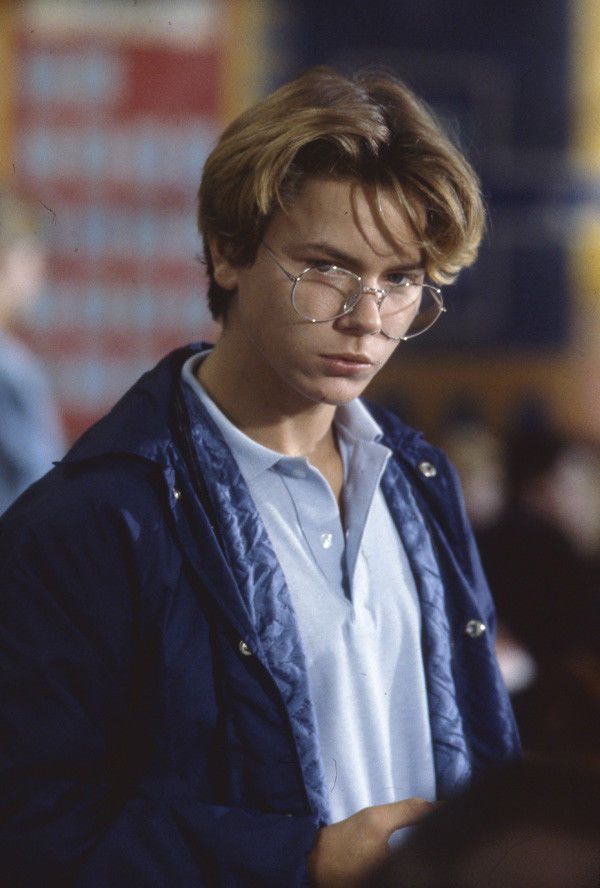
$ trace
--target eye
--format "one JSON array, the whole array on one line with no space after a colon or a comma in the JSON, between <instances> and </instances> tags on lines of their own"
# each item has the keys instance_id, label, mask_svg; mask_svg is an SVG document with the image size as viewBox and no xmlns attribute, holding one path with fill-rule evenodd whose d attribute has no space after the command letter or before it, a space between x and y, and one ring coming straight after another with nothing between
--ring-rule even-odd
<instances>
[{"instance_id":1,"label":"eye","mask_svg":"<svg viewBox=\"0 0 600 888\"><path fill-rule=\"evenodd\" d=\"M337 266L331 263L324 260L310 259L306 261L308 266L326 274L329 273L335 269L337 270Z\"/></svg>"},{"instance_id":2,"label":"eye","mask_svg":"<svg viewBox=\"0 0 600 888\"><path fill-rule=\"evenodd\" d=\"M396 287L407 287L415 285L421 285L423 282L423 273L417 270L413 272L400 271L398 272L390 272L387 276L390 285Z\"/></svg>"}]
</instances>

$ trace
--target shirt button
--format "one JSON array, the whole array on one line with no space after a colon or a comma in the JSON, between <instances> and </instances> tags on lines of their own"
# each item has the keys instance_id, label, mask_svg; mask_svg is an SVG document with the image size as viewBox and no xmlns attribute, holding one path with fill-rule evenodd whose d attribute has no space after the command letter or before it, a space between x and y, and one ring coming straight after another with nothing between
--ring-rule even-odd
<instances>
[{"instance_id":1,"label":"shirt button","mask_svg":"<svg viewBox=\"0 0 600 888\"><path fill-rule=\"evenodd\" d=\"M437 476L437 469L431 462L427 461L422 461L418 463L418 470L422 473L424 477L429 478Z\"/></svg>"},{"instance_id":2,"label":"shirt button","mask_svg":"<svg viewBox=\"0 0 600 888\"><path fill-rule=\"evenodd\" d=\"M294 478L302 479L306 477L306 470L300 467L296 467L292 470L292 474Z\"/></svg>"},{"instance_id":3,"label":"shirt button","mask_svg":"<svg viewBox=\"0 0 600 888\"><path fill-rule=\"evenodd\" d=\"M320 538L322 547L325 549L329 549L333 544L333 534L328 532L321 534Z\"/></svg>"},{"instance_id":4,"label":"shirt button","mask_svg":"<svg viewBox=\"0 0 600 888\"><path fill-rule=\"evenodd\" d=\"M471 638L477 638L484 634L486 630L485 624L478 620L474 619L467 622L464 630L467 635Z\"/></svg>"},{"instance_id":5,"label":"shirt button","mask_svg":"<svg viewBox=\"0 0 600 888\"><path fill-rule=\"evenodd\" d=\"M173 488L172 491L173 496L176 501L180 499L181 495L181 491L177 488Z\"/></svg>"},{"instance_id":6,"label":"shirt button","mask_svg":"<svg viewBox=\"0 0 600 888\"><path fill-rule=\"evenodd\" d=\"M238 645L239 650L242 655L248 657L252 656L252 652L251 650L245 641L241 640Z\"/></svg>"}]
</instances>

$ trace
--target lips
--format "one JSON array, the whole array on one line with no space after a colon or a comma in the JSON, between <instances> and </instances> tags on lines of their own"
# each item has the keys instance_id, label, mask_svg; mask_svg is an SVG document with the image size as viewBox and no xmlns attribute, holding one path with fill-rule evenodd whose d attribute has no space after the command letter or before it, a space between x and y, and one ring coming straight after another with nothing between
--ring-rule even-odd
<instances>
[{"instance_id":1,"label":"lips","mask_svg":"<svg viewBox=\"0 0 600 888\"><path fill-rule=\"evenodd\" d=\"M344 362L359 365L372 365L373 361L367 356L361 353L344 353L340 354L326 354L321 356L328 360Z\"/></svg>"},{"instance_id":2,"label":"lips","mask_svg":"<svg viewBox=\"0 0 600 888\"><path fill-rule=\"evenodd\" d=\"M374 374L375 368L375 363L366 355L362 353L346 352L345 353L321 355L322 367L327 376L335 377L352 378L365 380Z\"/></svg>"}]
</instances>

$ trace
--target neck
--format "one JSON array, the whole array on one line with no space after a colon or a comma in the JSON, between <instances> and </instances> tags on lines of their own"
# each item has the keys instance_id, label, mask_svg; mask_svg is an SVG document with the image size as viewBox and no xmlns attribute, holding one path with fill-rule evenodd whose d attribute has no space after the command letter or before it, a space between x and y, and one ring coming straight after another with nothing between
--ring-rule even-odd
<instances>
[{"instance_id":1,"label":"neck","mask_svg":"<svg viewBox=\"0 0 600 888\"><path fill-rule=\"evenodd\" d=\"M316 462L325 454L336 448L332 425L336 406L310 402L290 388L283 386L279 378L262 364L258 368L253 354L249 355L240 350L240 345L224 334L218 341L213 350L201 364L198 373L199 381L224 414L242 431L254 440L267 447L290 456L305 456Z\"/></svg>"}]
</instances>

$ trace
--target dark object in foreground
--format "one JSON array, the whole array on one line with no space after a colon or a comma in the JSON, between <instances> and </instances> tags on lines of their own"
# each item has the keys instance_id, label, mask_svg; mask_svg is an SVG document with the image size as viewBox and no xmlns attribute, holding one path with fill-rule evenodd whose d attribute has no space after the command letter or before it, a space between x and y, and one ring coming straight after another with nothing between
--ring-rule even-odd
<instances>
[{"instance_id":1,"label":"dark object in foreground","mask_svg":"<svg viewBox=\"0 0 600 888\"><path fill-rule=\"evenodd\" d=\"M412 835L372 877L364 888L519 888L597 888L600 883L600 773L551 762L525 761L491 771L460 795L436 810L417 826Z\"/></svg>"}]
</instances>

